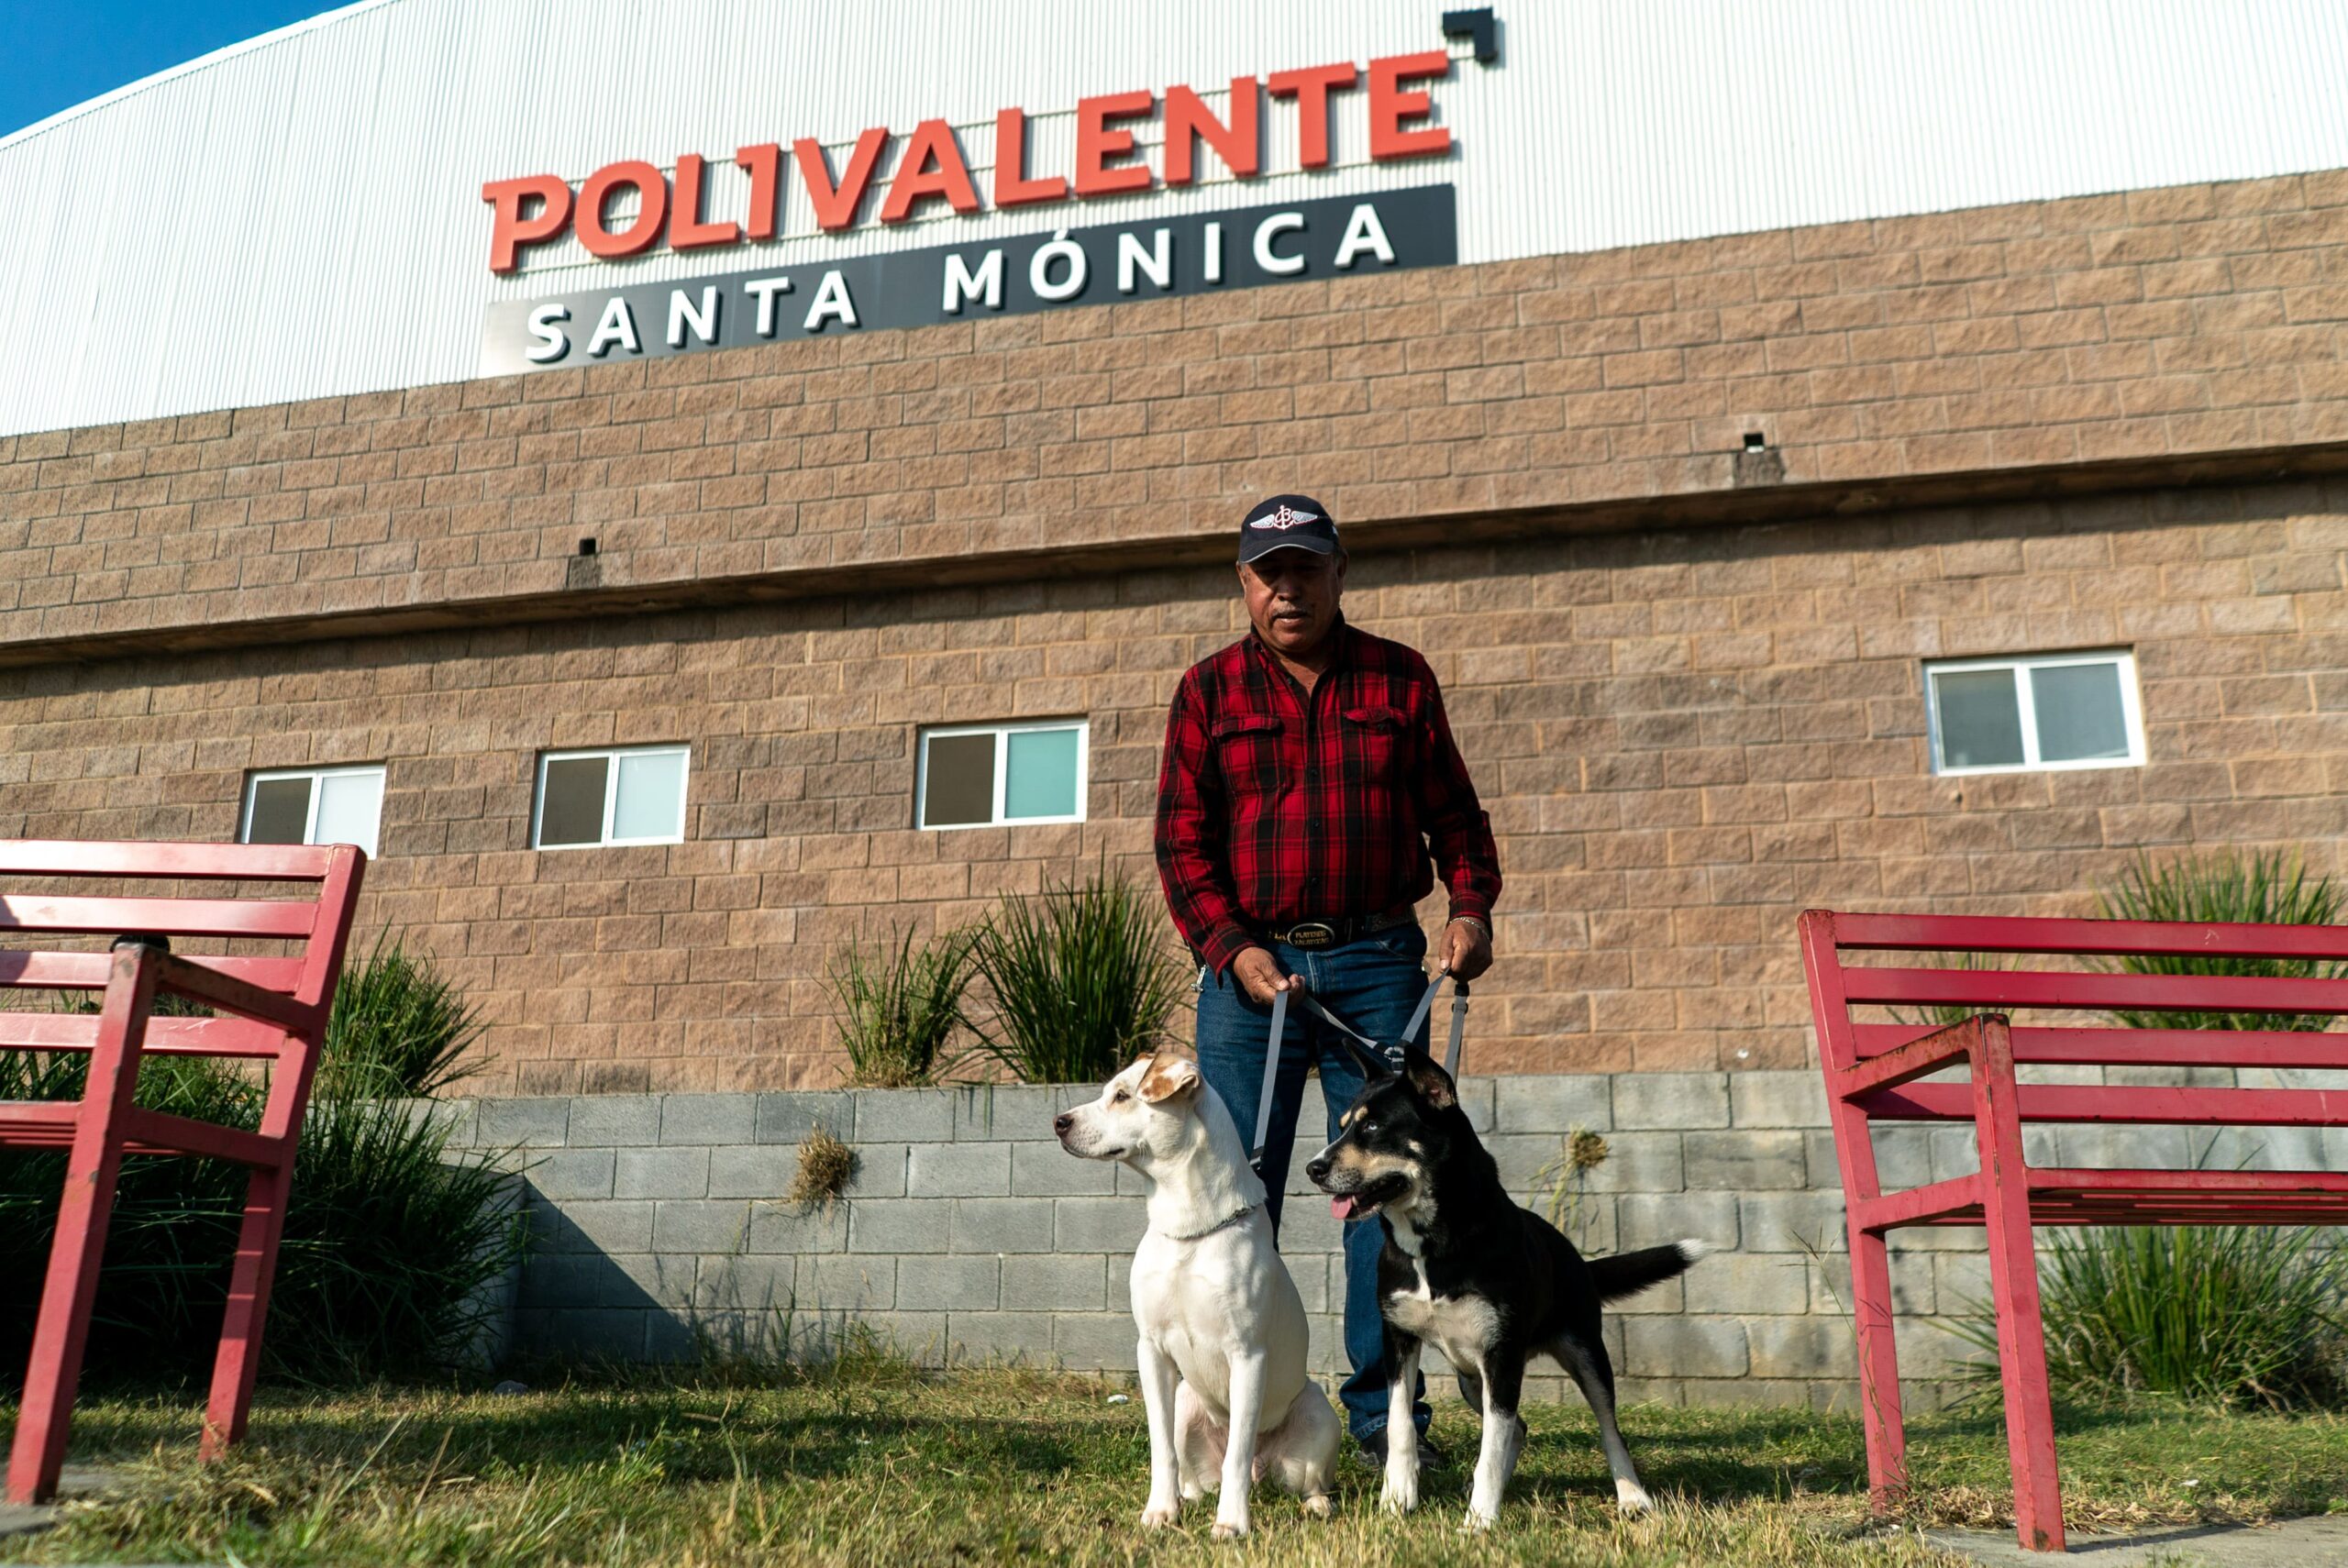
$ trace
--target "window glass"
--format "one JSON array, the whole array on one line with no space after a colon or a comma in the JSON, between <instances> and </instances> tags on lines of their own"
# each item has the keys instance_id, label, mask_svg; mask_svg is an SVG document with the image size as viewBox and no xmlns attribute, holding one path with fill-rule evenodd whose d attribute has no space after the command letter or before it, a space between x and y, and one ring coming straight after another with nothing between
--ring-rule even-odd
<instances>
[{"instance_id":1,"label":"window glass","mask_svg":"<svg viewBox=\"0 0 2348 1568\"><path fill-rule=\"evenodd\" d=\"M245 841L252 844L299 845L306 843L312 777L303 776L255 779L253 783Z\"/></svg>"},{"instance_id":2,"label":"window glass","mask_svg":"<svg viewBox=\"0 0 2348 1568\"><path fill-rule=\"evenodd\" d=\"M540 845L593 845L602 842L605 790L611 758L607 755L549 759L545 765L538 839Z\"/></svg>"},{"instance_id":3,"label":"window glass","mask_svg":"<svg viewBox=\"0 0 2348 1568\"><path fill-rule=\"evenodd\" d=\"M1947 767L2019 767L2025 761L2015 677L2010 668L1999 669L1937 672L1933 678L1942 762Z\"/></svg>"},{"instance_id":4,"label":"window glass","mask_svg":"<svg viewBox=\"0 0 2348 1568\"><path fill-rule=\"evenodd\" d=\"M620 754L611 837L615 840L676 838L681 825L686 759L681 752Z\"/></svg>"},{"instance_id":5,"label":"window glass","mask_svg":"<svg viewBox=\"0 0 2348 1568\"><path fill-rule=\"evenodd\" d=\"M2031 671L2039 756L2046 763L2127 757L2130 750L2120 668L2115 661L2033 668Z\"/></svg>"},{"instance_id":6,"label":"window glass","mask_svg":"<svg viewBox=\"0 0 2348 1568\"><path fill-rule=\"evenodd\" d=\"M996 734L990 733L926 737L922 826L932 827L984 824L993 821L993 783Z\"/></svg>"},{"instance_id":7,"label":"window glass","mask_svg":"<svg viewBox=\"0 0 2348 1568\"><path fill-rule=\"evenodd\" d=\"M376 854L384 774L379 769L324 774L317 781L318 798L316 821L312 830L312 842L322 844L356 844L371 856Z\"/></svg>"},{"instance_id":8,"label":"window glass","mask_svg":"<svg viewBox=\"0 0 2348 1568\"><path fill-rule=\"evenodd\" d=\"M1073 728L1011 733L1008 736L1003 815L1008 820L1073 816L1077 811L1079 734Z\"/></svg>"}]
</instances>

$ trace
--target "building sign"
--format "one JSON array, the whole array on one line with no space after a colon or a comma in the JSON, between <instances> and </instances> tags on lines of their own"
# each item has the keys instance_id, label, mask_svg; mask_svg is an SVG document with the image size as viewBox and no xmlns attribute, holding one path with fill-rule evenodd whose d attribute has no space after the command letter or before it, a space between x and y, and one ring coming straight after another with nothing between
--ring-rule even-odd
<instances>
[{"instance_id":1,"label":"building sign","mask_svg":"<svg viewBox=\"0 0 2348 1568\"><path fill-rule=\"evenodd\" d=\"M517 271L526 250L572 233L593 258L619 260L661 246L677 252L728 248L777 237L786 192L798 188L823 233L854 228L877 180L889 188L875 215L883 226L898 226L942 206L965 216L986 209L950 123L933 117L900 139L886 126L865 128L836 171L814 138L794 141L788 162L776 141L740 147L732 160L748 174L748 205L738 215L705 214L706 159L692 152L676 157L673 184L655 162L639 159L608 163L574 187L558 174L540 174L488 182L481 193L493 212L488 260L496 274ZM1160 96L1146 90L1082 98L1077 105L1073 167L1066 172L1029 169L1026 111L1013 106L997 114L990 194L995 210L1124 195L1151 190L1160 179L1143 160L1136 132L1153 118L1163 118L1163 185L1177 189L1196 182L1202 143L1239 180L1261 174L1265 95L1293 106L1300 168L1307 171L1329 167L1332 112L1366 113L1369 153L1374 163L1446 154L1452 144L1448 128L1432 122L1434 104L1423 83L1449 73L1450 57L1441 50L1372 60L1365 72L1348 62L1231 79L1225 116L1218 119L1193 88L1176 84ZM625 192L636 197L626 218L614 218L613 206ZM879 168L892 141L903 142L884 181Z\"/></svg>"},{"instance_id":2,"label":"building sign","mask_svg":"<svg viewBox=\"0 0 2348 1568\"><path fill-rule=\"evenodd\" d=\"M745 145L732 160L748 177L738 209L710 212L708 161L698 153L677 156L672 178L646 159L614 161L573 185L553 173L490 181L481 190L491 213L488 266L499 275L520 271L530 250L572 238L594 259L617 261L660 248L698 256L776 239L786 203L803 204L819 234L844 234L864 222L892 227L923 216L1048 206L1195 185L1209 151L1240 182L1263 175L1267 116L1291 114L1299 171L1330 168L1333 115L1362 114L1373 163L1450 154L1451 130L1436 122L1430 83L1452 69L1443 50L1234 78L1220 116L1188 85L1080 99L1071 166L1064 170L1031 166L1027 111L1013 106L998 113L985 200L949 122L929 118L902 138L884 126L866 128L836 168L818 140ZM1079 227L880 255L819 257L698 278L493 303L486 309L479 371L490 376L651 358L781 339L886 328L1455 262L1454 188L1443 185ZM1139 133L1155 119L1161 133L1158 168L1145 161Z\"/></svg>"},{"instance_id":3,"label":"building sign","mask_svg":"<svg viewBox=\"0 0 2348 1568\"><path fill-rule=\"evenodd\" d=\"M497 375L656 358L792 338L941 324L1086 304L1135 301L1455 263L1456 257L1454 188L1445 184L1092 226L560 295L490 304L485 317L481 374Z\"/></svg>"}]
</instances>

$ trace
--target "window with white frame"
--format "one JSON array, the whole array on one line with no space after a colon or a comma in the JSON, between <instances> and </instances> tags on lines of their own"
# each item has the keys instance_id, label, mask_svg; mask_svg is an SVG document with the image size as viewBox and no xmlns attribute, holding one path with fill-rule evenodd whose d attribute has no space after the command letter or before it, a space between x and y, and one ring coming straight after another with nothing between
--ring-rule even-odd
<instances>
[{"instance_id":1,"label":"window with white frame","mask_svg":"<svg viewBox=\"0 0 2348 1568\"><path fill-rule=\"evenodd\" d=\"M535 848L555 848L679 843L682 842L689 748L683 745L551 751L539 755L531 839Z\"/></svg>"},{"instance_id":2,"label":"window with white frame","mask_svg":"<svg viewBox=\"0 0 2348 1568\"><path fill-rule=\"evenodd\" d=\"M916 823L924 830L1084 821L1090 724L1083 720L935 727L921 733L916 790Z\"/></svg>"},{"instance_id":3,"label":"window with white frame","mask_svg":"<svg viewBox=\"0 0 2348 1568\"><path fill-rule=\"evenodd\" d=\"M371 858L377 852L385 770L381 765L261 770L248 775L239 841L253 844L307 845L357 844Z\"/></svg>"},{"instance_id":4,"label":"window with white frame","mask_svg":"<svg viewBox=\"0 0 2348 1568\"><path fill-rule=\"evenodd\" d=\"M2141 765L2145 757L2142 718L2132 652L2110 651L1928 662L1924 675L1935 773L1945 775L2047 769L2076 769Z\"/></svg>"}]
</instances>

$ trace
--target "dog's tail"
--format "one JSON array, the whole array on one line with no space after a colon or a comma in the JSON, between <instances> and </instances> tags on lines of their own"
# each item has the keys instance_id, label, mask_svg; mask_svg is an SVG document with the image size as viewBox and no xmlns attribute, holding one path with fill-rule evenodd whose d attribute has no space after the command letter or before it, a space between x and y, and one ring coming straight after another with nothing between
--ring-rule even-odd
<instances>
[{"instance_id":1,"label":"dog's tail","mask_svg":"<svg viewBox=\"0 0 2348 1568\"><path fill-rule=\"evenodd\" d=\"M1700 1240L1689 1239L1664 1245L1586 1261L1601 1300L1611 1305L1680 1275L1712 1248Z\"/></svg>"}]
</instances>

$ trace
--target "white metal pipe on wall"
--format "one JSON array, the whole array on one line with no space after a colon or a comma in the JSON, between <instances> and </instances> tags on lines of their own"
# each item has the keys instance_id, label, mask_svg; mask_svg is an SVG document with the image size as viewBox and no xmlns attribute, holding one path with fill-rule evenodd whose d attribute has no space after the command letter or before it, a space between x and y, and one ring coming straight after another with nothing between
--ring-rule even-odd
<instances>
[{"instance_id":1,"label":"white metal pipe on wall","mask_svg":"<svg viewBox=\"0 0 2348 1568\"><path fill-rule=\"evenodd\" d=\"M1031 170L1068 170L1080 96L1188 83L1219 111L1231 76L1443 48L1439 15L1461 0L371 0L140 82L0 141L0 434L458 381L475 374L488 302L1173 213L1451 181L1458 189L1460 259L1473 262L2043 198L2348 166L2348 5L2316 0L1497 0L1502 55L1489 68L1464 58L1433 91L1456 145L1446 159L1373 165L1358 93L1333 114L1335 168L1300 173L1291 108L1268 108L1265 177L1241 184L1214 171L1193 189L818 234L787 161L792 139L816 136L841 160L861 128L949 118L984 192L998 108L1029 111ZM768 139L786 146L782 234L767 246L599 262L570 240L538 249L510 277L491 274L484 181L549 171L575 182L615 159L710 158L710 211L738 214L748 188L732 149Z\"/></svg>"}]
</instances>

